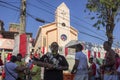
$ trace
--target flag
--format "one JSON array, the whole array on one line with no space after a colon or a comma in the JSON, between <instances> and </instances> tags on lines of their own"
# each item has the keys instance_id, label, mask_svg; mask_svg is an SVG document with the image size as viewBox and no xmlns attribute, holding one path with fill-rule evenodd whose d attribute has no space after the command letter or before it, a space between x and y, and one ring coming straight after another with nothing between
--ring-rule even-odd
<instances>
[{"instance_id":1,"label":"flag","mask_svg":"<svg viewBox=\"0 0 120 80\"><path fill-rule=\"evenodd\" d=\"M38 53L36 52L35 51L34 56L35 58L39 58L40 57Z\"/></svg>"},{"instance_id":2,"label":"flag","mask_svg":"<svg viewBox=\"0 0 120 80\"><path fill-rule=\"evenodd\" d=\"M6 60L9 62L11 59L12 53L8 53L7 56Z\"/></svg>"},{"instance_id":3,"label":"flag","mask_svg":"<svg viewBox=\"0 0 120 80\"><path fill-rule=\"evenodd\" d=\"M20 37L19 49L19 53L23 56L21 57L25 57L25 56L27 52L27 35L25 34L21 34Z\"/></svg>"},{"instance_id":4,"label":"flag","mask_svg":"<svg viewBox=\"0 0 120 80\"><path fill-rule=\"evenodd\" d=\"M94 58L96 58L96 52L94 52Z\"/></svg>"},{"instance_id":5,"label":"flag","mask_svg":"<svg viewBox=\"0 0 120 80\"><path fill-rule=\"evenodd\" d=\"M65 56L69 55L68 54L68 48L65 48Z\"/></svg>"},{"instance_id":6,"label":"flag","mask_svg":"<svg viewBox=\"0 0 120 80\"><path fill-rule=\"evenodd\" d=\"M88 51L88 59L89 59L91 55L91 51L89 49Z\"/></svg>"},{"instance_id":7,"label":"flag","mask_svg":"<svg viewBox=\"0 0 120 80\"><path fill-rule=\"evenodd\" d=\"M45 47L42 47L41 51L43 55L45 52Z\"/></svg>"},{"instance_id":8,"label":"flag","mask_svg":"<svg viewBox=\"0 0 120 80\"><path fill-rule=\"evenodd\" d=\"M27 41L28 43L27 38L27 36L24 32L23 34L17 35L15 37L15 41L13 51L13 55L17 55L19 53L23 56L21 57L25 57L25 56L27 52L27 43L28 45Z\"/></svg>"},{"instance_id":9,"label":"flag","mask_svg":"<svg viewBox=\"0 0 120 80\"><path fill-rule=\"evenodd\" d=\"M98 58L100 58L100 52L98 52Z\"/></svg>"}]
</instances>

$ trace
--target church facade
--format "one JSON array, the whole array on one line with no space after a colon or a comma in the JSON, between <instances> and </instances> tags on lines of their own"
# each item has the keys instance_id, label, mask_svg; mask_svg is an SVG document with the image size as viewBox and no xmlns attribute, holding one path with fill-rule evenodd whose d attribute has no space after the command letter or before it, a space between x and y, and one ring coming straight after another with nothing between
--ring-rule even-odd
<instances>
[{"instance_id":1,"label":"church facade","mask_svg":"<svg viewBox=\"0 0 120 80\"><path fill-rule=\"evenodd\" d=\"M49 51L49 47L51 43L55 41L56 43L57 41L60 47L59 51L61 52L59 53L63 53L65 50L65 46L69 41L74 40L78 40L78 32L75 28L70 25L70 13L69 9L64 2L58 6L55 12L55 21L51 23L43 25L44 26L39 27L39 29L37 33L37 36L35 42L35 51L39 49L41 49L42 53L44 53L48 51Z\"/></svg>"}]
</instances>

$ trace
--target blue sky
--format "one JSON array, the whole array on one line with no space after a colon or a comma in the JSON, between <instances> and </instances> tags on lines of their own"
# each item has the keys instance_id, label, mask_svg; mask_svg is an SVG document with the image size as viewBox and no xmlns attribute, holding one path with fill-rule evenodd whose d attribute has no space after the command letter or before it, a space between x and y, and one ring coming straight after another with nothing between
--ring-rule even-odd
<instances>
[{"instance_id":1,"label":"blue sky","mask_svg":"<svg viewBox=\"0 0 120 80\"><path fill-rule=\"evenodd\" d=\"M33 38L37 37L36 36L36 33L40 25L41 26L47 23L41 23L36 21L34 18L39 18L44 20L48 22L53 22L55 19L55 14L54 14L57 7L58 6L63 2L67 5L70 10L71 26L75 27L79 32L79 40L84 41L100 44L101 44L105 41L104 40L107 40L105 33L105 29L103 27L102 30L96 30L92 25L95 21L90 20L91 15L88 15L88 12L84 12L85 8L86 9L85 5L86 7L87 0L27 0L27 13L31 14L32 16L31 18L28 14L26 20L26 32L34 33L33 34ZM12 7L8 5L9 4L14 5L15 6L19 8L20 6L20 0L0 0L6 2L6 3L4 3L0 2L0 20L3 20L5 25L4 26L5 30L8 31L10 22L11 23L19 23L20 13L15 7ZM120 42L120 35L119 37L120 31L120 26L119 28L120 23L118 23L114 31L114 35L115 39L114 42ZM7 2L8 4L6 4ZM102 38L103 40L101 40Z\"/></svg>"}]
</instances>

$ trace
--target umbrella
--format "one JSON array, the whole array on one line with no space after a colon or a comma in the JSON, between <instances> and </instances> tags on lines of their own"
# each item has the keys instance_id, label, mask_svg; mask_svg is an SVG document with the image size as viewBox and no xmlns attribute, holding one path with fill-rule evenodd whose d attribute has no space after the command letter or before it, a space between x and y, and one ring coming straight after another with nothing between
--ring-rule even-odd
<instances>
[{"instance_id":1,"label":"umbrella","mask_svg":"<svg viewBox=\"0 0 120 80\"><path fill-rule=\"evenodd\" d=\"M78 45L82 43L78 40L72 40L68 42L65 46L67 48L76 48L77 44Z\"/></svg>"}]
</instances>

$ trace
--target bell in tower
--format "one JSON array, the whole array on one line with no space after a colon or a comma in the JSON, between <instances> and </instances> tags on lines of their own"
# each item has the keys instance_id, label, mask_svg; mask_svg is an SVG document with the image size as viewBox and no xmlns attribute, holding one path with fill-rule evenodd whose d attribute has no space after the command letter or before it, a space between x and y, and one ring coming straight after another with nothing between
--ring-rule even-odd
<instances>
[{"instance_id":1,"label":"bell in tower","mask_svg":"<svg viewBox=\"0 0 120 80\"><path fill-rule=\"evenodd\" d=\"M55 12L56 16L55 14L55 22L56 22L58 27L61 27L59 26L64 27L70 27L70 13L69 9L64 2L58 6Z\"/></svg>"}]
</instances>

